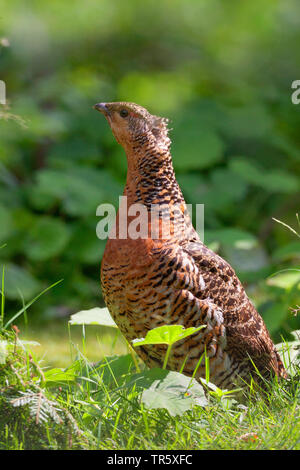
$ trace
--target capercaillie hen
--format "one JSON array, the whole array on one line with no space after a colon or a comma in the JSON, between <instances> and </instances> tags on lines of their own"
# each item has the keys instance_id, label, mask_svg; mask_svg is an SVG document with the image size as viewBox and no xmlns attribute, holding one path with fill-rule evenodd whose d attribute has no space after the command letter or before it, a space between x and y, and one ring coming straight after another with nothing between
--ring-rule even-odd
<instances>
[{"instance_id":1,"label":"capercaillie hen","mask_svg":"<svg viewBox=\"0 0 300 470\"><path fill-rule=\"evenodd\" d=\"M247 296L237 276L229 264L203 244L193 226L182 194L174 174L166 119L152 115L144 108L133 103L121 102L97 103L94 108L104 114L118 143L122 145L126 153L128 165L127 180L123 195L127 197L128 210L133 204L141 204L146 208L147 236L139 238L121 235L120 220L124 220L124 210L121 218L117 217L113 236L109 236L102 261L101 280L104 299L113 318L128 341L145 336L148 330L162 325L180 324L186 327L206 325L195 334L175 344L168 362L168 369L179 371L185 360L184 373L191 376L204 351L209 358L210 380L217 386L229 389L244 381L248 382L256 367L263 377L273 374L285 378L286 372L262 319ZM149 367L158 367L162 365L166 350L165 344L137 348L138 353ZM151 207L164 207L157 219L151 219ZM203 360L195 377L205 377L205 366ZM125 214L127 227L133 219L129 210ZM168 230L164 230L168 220Z\"/></svg>"}]
</instances>

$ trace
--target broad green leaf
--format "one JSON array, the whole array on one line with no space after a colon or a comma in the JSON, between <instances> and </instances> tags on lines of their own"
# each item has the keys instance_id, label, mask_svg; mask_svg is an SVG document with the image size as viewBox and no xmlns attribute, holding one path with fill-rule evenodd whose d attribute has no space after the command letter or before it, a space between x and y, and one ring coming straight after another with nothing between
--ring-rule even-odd
<instances>
[{"instance_id":1,"label":"broad green leaf","mask_svg":"<svg viewBox=\"0 0 300 470\"><path fill-rule=\"evenodd\" d=\"M205 230L205 236L207 243L218 242L224 245L232 246L236 248L247 249L251 249L257 245L257 240L254 235L241 229L231 228L225 228L217 230Z\"/></svg>"},{"instance_id":2,"label":"broad green leaf","mask_svg":"<svg viewBox=\"0 0 300 470\"><path fill-rule=\"evenodd\" d=\"M285 152L287 156L298 162L300 161L300 153L299 148L297 144L293 142L290 136L285 136L282 134L278 134L272 133L272 135L270 135L270 141L274 146L279 148L281 151Z\"/></svg>"},{"instance_id":3,"label":"broad green leaf","mask_svg":"<svg viewBox=\"0 0 300 470\"><path fill-rule=\"evenodd\" d=\"M285 303L281 302L278 302L273 304L261 313L264 321L265 322L268 329L271 334L275 332L280 327L287 316L289 314L288 309Z\"/></svg>"},{"instance_id":4,"label":"broad green leaf","mask_svg":"<svg viewBox=\"0 0 300 470\"><path fill-rule=\"evenodd\" d=\"M63 206L66 212L72 216L87 215L95 212L98 205L103 197L101 193L101 188L97 188L82 177L61 171L55 170L47 169L42 171L38 175L38 188L48 195L56 198L62 201Z\"/></svg>"},{"instance_id":5,"label":"broad green leaf","mask_svg":"<svg viewBox=\"0 0 300 470\"><path fill-rule=\"evenodd\" d=\"M293 337L294 337L295 341L300 342L300 329L296 330L295 330L290 333Z\"/></svg>"},{"instance_id":6,"label":"broad green leaf","mask_svg":"<svg viewBox=\"0 0 300 470\"><path fill-rule=\"evenodd\" d=\"M272 286L278 287L285 290L289 290L293 288L294 286L298 285L298 289L300 290L300 270L294 269L290 269L288 270L283 272L279 272L279 273L272 276L267 280L267 285Z\"/></svg>"},{"instance_id":7,"label":"broad green leaf","mask_svg":"<svg viewBox=\"0 0 300 470\"><path fill-rule=\"evenodd\" d=\"M6 263L5 268L4 291L7 298L20 301L22 297L26 300L30 300L41 288L41 283L37 280L25 269L15 265L11 263ZM0 272L2 272L2 266L0 266Z\"/></svg>"},{"instance_id":8,"label":"broad green leaf","mask_svg":"<svg viewBox=\"0 0 300 470\"><path fill-rule=\"evenodd\" d=\"M72 260L76 259L85 264L95 265L99 266L103 255L106 243L106 240L101 240L97 237L95 229L96 224L95 220L92 220L91 223L79 223L75 225L70 241L64 252L66 257Z\"/></svg>"},{"instance_id":9,"label":"broad green leaf","mask_svg":"<svg viewBox=\"0 0 300 470\"><path fill-rule=\"evenodd\" d=\"M221 130L226 133L228 137L235 139L238 137L242 139L253 139L261 138L271 132L272 128L272 116L264 104L250 102L245 106L240 106L224 108L225 115L220 124Z\"/></svg>"},{"instance_id":10,"label":"broad green leaf","mask_svg":"<svg viewBox=\"0 0 300 470\"><path fill-rule=\"evenodd\" d=\"M146 338L136 339L132 341L134 347L143 345L160 344L166 344L170 346L176 342L185 338L195 333L201 329L206 327L203 325L196 328L192 327L186 329L181 325L165 325L160 327L155 328L147 332Z\"/></svg>"},{"instance_id":11,"label":"broad green leaf","mask_svg":"<svg viewBox=\"0 0 300 470\"><path fill-rule=\"evenodd\" d=\"M177 179L179 184L188 203L198 204L203 203L209 209L209 213L205 212L206 218L213 211L222 211L225 207L229 207L237 201L240 201L246 193L247 189L247 184L235 173L228 169L218 168L212 172L211 178L206 178L199 172L178 174Z\"/></svg>"},{"instance_id":12,"label":"broad green leaf","mask_svg":"<svg viewBox=\"0 0 300 470\"><path fill-rule=\"evenodd\" d=\"M66 224L57 218L49 217L39 217L36 221L30 231L24 243L24 250L29 258L34 261L44 261L57 255L60 254L68 242L70 237L70 232Z\"/></svg>"},{"instance_id":13,"label":"broad green leaf","mask_svg":"<svg viewBox=\"0 0 300 470\"><path fill-rule=\"evenodd\" d=\"M153 381L149 387L142 392L142 402L148 409L155 409L164 408L169 412L171 416L181 415L186 411L196 405L201 406L206 406L208 402L205 395L203 387L195 380L177 372L171 371L165 371L168 373L163 373L162 369L152 369L152 379L156 375L157 379Z\"/></svg>"},{"instance_id":14,"label":"broad green leaf","mask_svg":"<svg viewBox=\"0 0 300 470\"><path fill-rule=\"evenodd\" d=\"M49 153L48 160L52 167L54 163L58 166L62 167L73 166L75 161L77 165L80 161L84 163L89 162L94 162L99 163L100 157L99 150L99 146L95 144L97 143L86 140L83 140L72 135L72 138L66 141L56 142L51 149Z\"/></svg>"},{"instance_id":15,"label":"broad green leaf","mask_svg":"<svg viewBox=\"0 0 300 470\"><path fill-rule=\"evenodd\" d=\"M123 385L126 376L130 373L130 377L135 370L135 365L132 358L131 354L127 354L127 355L107 357L95 366L94 369L101 379L106 385L116 385L116 381L119 386Z\"/></svg>"},{"instance_id":16,"label":"broad green leaf","mask_svg":"<svg viewBox=\"0 0 300 470\"><path fill-rule=\"evenodd\" d=\"M200 126L197 122L193 121L194 122L186 122L183 129L176 129L176 132L173 138L174 143L172 150L173 158L175 169L183 171L202 169L210 167L223 159L224 143L214 130Z\"/></svg>"},{"instance_id":17,"label":"broad green leaf","mask_svg":"<svg viewBox=\"0 0 300 470\"><path fill-rule=\"evenodd\" d=\"M125 76L120 80L118 90L118 96L122 99L139 103L143 103L147 107L160 110L160 112L165 113L177 108L179 103L183 102L191 96L192 92L191 86L192 82L186 74L175 73L171 71L170 72L148 73L143 73L134 71Z\"/></svg>"},{"instance_id":18,"label":"broad green leaf","mask_svg":"<svg viewBox=\"0 0 300 470\"><path fill-rule=\"evenodd\" d=\"M299 178L292 174L280 169L269 170L263 177L263 180L261 180L261 186L267 188L269 191L277 193L290 193L297 192L300 187L299 182Z\"/></svg>"},{"instance_id":19,"label":"broad green leaf","mask_svg":"<svg viewBox=\"0 0 300 470\"><path fill-rule=\"evenodd\" d=\"M260 185L263 177L259 169L254 163L247 159L243 157L236 157L230 160L229 165L232 171L236 173L248 182L255 185Z\"/></svg>"},{"instance_id":20,"label":"broad green leaf","mask_svg":"<svg viewBox=\"0 0 300 470\"><path fill-rule=\"evenodd\" d=\"M257 244L257 246L247 247L246 245L238 247L234 246L224 246L222 249L222 254L227 261L232 265L234 269L240 272L256 272L269 265L267 256L265 251L263 247Z\"/></svg>"},{"instance_id":21,"label":"broad green leaf","mask_svg":"<svg viewBox=\"0 0 300 470\"><path fill-rule=\"evenodd\" d=\"M207 191L207 181L201 174L193 172L195 173L186 173L177 175L177 180L183 192L187 202L192 203L204 203L204 197Z\"/></svg>"},{"instance_id":22,"label":"broad green leaf","mask_svg":"<svg viewBox=\"0 0 300 470\"><path fill-rule=\"evenodd\" d=\"M247 186L243 180L235 173L231 170L227 168L216 168L212 173L211 178L212 186L213 184L212 191L215 193L219 194L219 199L222 199L226 202L233 201L237 201L241 199L245 195L247 191ZM220 198L220 193L222 196Z\"/></svg>"},{"instance_id":23,"label":"broad green leaf","mask_svg":"<svg viewBox=\"0 0 300 470\"><path fill-rule=\"evenodd\" d=\"M236 157L230 161L229 165L231 169L242 177L247 182L271 192L280 193L289 193L297 191L299 188L299 182L297 177L283 170L278 169L262 169L250 160L243 157Z\"/></svg>"},{"instance_id":24,"label":"broad green leaf","mask_svg":"<svg viewBox=\"0 0 300 470\"><path fill-rule=\"evenodd\" d=\"M96 308L98 307L88 310L84 310L72 315L69 323L72 325L96 325L107 326L117 328L116 324L112 318L107 308Z\"/></svg>"},{"instance_id":25,"label":"broad green leaf","mask_svg":"<svg viewBox=\"0 0 300 470\"><path fill-rule=\"evenodd\" d=\"M243 279L247 278L253 273L257 273L261 270L262 276L268 275L269 273L268 268L269 264L267 255L265 249L261 246L256 238L250 233L240 229L230 228L215 230L205 230L205 242L209 244L218 243L218 248L221 254L232 266L238 273L239 275L243 274Z\"/></svg>"},{"instance_id":26,"label":"broad green leaf","mask_svg":"<svg viewBox=\"0 0 300 470\"><path fill-rule=\"evenodd\" d=\"M39 185L33 184L35 185L30 185L25 189L25 193L29 202L31 208L36 209L39 211L43 211L45 212L49 210L57 204L57 197L51 193L49 194L44 188Z\"/></svg>"},{"instance_id":27,"label":"broad green leaf","mask_svg":"<svg viewBox=\"0 0 300 470\"><path fill-rule=\"evenodd\" d=\"M275 260L284 261L296 258L300 258L300 241L296 241L289 243L286 245L279 248L273 252L273 257Z\"/></svg>"},{"instance_id":28,"label":"broad green leaf","mask_svg":"<svg viewBox=\"0 0 300 470\"><path fill-rule=\"evenodd\" d=\"M66 213L72 216L83 216L94 215L99 204L105 202L117 203L119 195L122 193L122 188L114 180L108 172L103 170L74 166L67 170L62 170L44 169L37 173L37 189L46 195L58 200L60 200Z\"/></svg>"},{"instance_id":29,"label":"broad green leaf","mask_svg":"<svg viewBox=\"0 0 300 470\"><path fill-rule=\"evenodd\" d=\"M12 234L13 230L13 220L9 210L0 204L0 244L7 241L8 237Z\"/></svg>"},{"instance_id":30,"label":"broad green leaf","mask_svg":"<svg viewBox=\"0 0 300 470\"><path fill-rule=\"evenodd\" d=\"M74 370L70 369L71 370L65 369L66 370L59 368L54 368L44 372L45 382L46 385L52 385L55 383L73 382L75 380L76 376Z\"/></svg>"},{"instance_id":31,"label":"broad green leaf","mask_svg":"<svg viewBox=\"0 0 300 470\"><path fill-rule=\"evenodd\" d=\"M294 375L297 371L297 365L299 368L300 356L300 330L296 330L291 333L296 340L287 342L283 342L276 344L276 348L279 353L282 360L287 369L289 374Z\"/></svg>"}]
</instances>

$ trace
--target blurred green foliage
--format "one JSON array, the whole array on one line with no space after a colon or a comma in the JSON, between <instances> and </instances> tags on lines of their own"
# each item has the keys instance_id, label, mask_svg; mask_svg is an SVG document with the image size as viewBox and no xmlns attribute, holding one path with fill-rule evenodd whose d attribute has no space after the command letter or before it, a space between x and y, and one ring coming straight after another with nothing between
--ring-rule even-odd
<instances>
[{"instance_id":1,"label":"blurred green foliage","mask_svg":"<svg viewBox=\"0 0 300 470\"><path fill-rule=\"evenodd\" d=\"M299 208L300 138L300 107L291 103L291 83L299 78L300 50L300 18L298 0L254 0L250 2L213 0L113 1L109 0L37 1L11 0L0 7L0 78L6 82L9 107L0 107L0 230L1 264L5 265L6 299L13 301L28 300L44 287L63 277L64 281L38 303L35 310L45 318L103 304L99 286L99 267L105 244L96 237L96 207L102 202L117 203L125 181L126 161L123 151L116 143L106 122L91 108L95 102L119 100L133 101L146 106L151 112L171 118L174 164L179 181L188 203L205 203L205 241L232 263L244 282L261 286L256 300L273 335L299 327L299 319L291 315L288 308L299 302L299 273L285 285L264 282L268 276L280 269L299 265L300 245L291 232L271 220L275 217L295 226L295 214Z\"/></svg>"}]
</instances>

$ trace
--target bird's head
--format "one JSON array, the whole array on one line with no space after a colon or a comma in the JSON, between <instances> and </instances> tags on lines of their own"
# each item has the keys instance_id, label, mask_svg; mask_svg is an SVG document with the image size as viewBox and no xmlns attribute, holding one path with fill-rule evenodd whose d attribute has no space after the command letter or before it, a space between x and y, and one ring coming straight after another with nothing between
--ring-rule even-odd
<instances>
[{"instance_id":1,"label":"bird's head","mask_svg":"<svg viewBox=\"0 0 300 470\"><path fill-rule=\"evenodd\" d=\"M94 108L103 114L107 120L118 143L122 145L126 150L131 148L136 145L151 141L160 148L167 150L170 144L170 139L168 138L167 119L152 115L144 108L134 103L122 102L111 102L109 103L98 103L94 105Z\"/></svg>"}]
</instances>

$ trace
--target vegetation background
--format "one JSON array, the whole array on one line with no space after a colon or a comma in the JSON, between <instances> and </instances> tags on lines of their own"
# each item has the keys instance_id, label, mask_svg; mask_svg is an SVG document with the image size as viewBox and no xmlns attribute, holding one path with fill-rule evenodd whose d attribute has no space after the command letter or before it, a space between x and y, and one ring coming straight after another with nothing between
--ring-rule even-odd
<instances>
[{"instance_id":1,"label":"vegetation background","mask_svg":"<svg viewBox=\"0 0 300 470\"><path fill-rule=\"evenodd\" d=\"M99 268L105 244L96 237L96 207L106 201L116 205L125 181L126 161L122 148L117 145L106 122L91 108L95 102L121 100L138 102L154 113L171 119L172 150L176 174L188 203L205 203L205 241L233 265L265 320L275 341L280 341L281 333L288 339L289 332L300 327L300 319L289 310L300 304L300 271L281 271L299 267L300 241L293 233L274 221L272 216L297 229L296 213L299 209L300 169L300 107L291 103L291 83L300 77L300 23L299 6L296 0L254 0L250 2L210 0L113 1L109 0L37 1L9 0L0 4L0 79L6 82L8 106L0 106L0 248L0 266L5 265L5 297L11 311L59 279L65 280L33 305L30 313L35 320L44 322L66 316L79 310L103 305L99 280Z\"/></svg>"}]
</instances>

